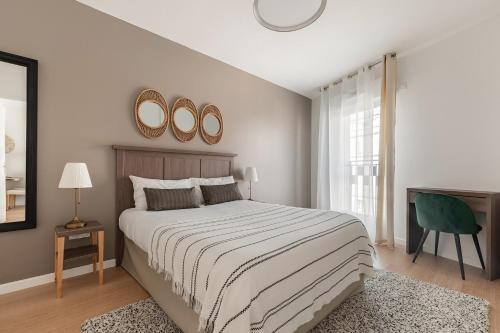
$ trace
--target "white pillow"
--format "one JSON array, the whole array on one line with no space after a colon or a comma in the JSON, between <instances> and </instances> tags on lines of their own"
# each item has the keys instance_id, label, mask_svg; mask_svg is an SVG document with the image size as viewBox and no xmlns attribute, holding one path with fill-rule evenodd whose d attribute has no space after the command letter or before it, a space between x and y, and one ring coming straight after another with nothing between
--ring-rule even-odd
<instances>
[{"instance_id":1,"label":"white pillow","mask_svg":"<svg viewBox=\"0 0 500 333\"><path fill-rule=\"evenodd\" d=\"M147 210L147 204L145 195L144 188L167 189L173 189L190 188L194 186L190 179L174 180L170 180L154 179L144 178L130 175L129 177L132 181L134 192L134 200L136 209Z\"/></svg>"},{"instance_id":2,"label":"white pillow","mask_svg":"<svg viewBox=\"0 0 500 333\"><path fill-rule=\"evenodd\" d=\"M225 177L205 178L190 178L193 187L194 186L195 187L195 191L196 201L198 205L204 204L204 200L203 195L201 191L200 185L223 185L230 184L235 182L233 176L229 176Z\"/></svg>"}]
</instances>

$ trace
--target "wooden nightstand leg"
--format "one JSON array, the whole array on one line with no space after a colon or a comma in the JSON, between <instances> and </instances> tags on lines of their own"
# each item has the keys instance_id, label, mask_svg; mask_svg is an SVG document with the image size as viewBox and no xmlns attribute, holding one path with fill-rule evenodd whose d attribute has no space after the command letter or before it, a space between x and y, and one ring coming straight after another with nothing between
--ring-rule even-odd
<instances>
[{"instance_id":1,"label":"wooden nightstand leg","mask_svg":"<svg viewBox=\"0 0 500 333\"><path fill-rule=\"evenodd\" d=\"M104 282L103 260L104 258L104 231L98 231L98 242L99 270L99 283L102 285Z\"/></svg>"},{"instance_id":2,"label":"wooden nightstand leg","mask_svg":"<svg viewBox=\"0 0 500 333\"><path fill-rule=\"evenodd\" d=\"M58 298L62 297L62 293L63 271L64 251L64 247L65 237L58 237L57 240L57 258L56 279L56 294L57 298Z\"/></svg>"},{"instance_id":3,"label":"wooden nightstand leg","mask_svg":"<svg viewBox=\"0 0 500 333\"><path fill-rule=\"evenodd\" d=\"M56 284L57 280L57 250L58 244L57 240L57 236L55 233L54 238L54 272L54 281Z\"/></svg>"},{"instance_id":4,"label":"wooden nightstand leg","mask_svg":"<svg viewBox=\"0 0 500 333\"><path fill-rule=\"evenodd\" d=\"M91 232L91 244L94 245L98 245L98 237L97 232ZM96 272L97 256L95 255L93 256L92 257L93 270L94 274Z\"/></svg>"}]
</instances>

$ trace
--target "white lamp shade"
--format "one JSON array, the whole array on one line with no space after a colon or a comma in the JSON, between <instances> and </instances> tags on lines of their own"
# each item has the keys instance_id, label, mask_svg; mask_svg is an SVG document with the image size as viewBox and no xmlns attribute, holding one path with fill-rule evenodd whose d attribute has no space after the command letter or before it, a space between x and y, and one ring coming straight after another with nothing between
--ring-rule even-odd
<instances>
[{"instance_id":1,"label":"white lamp shade","mask_svg":"<svg viewBox=\"0 0 500 333\"><path fill-rule=\"evenodd\" d=\"M58 188L88 188L92 187L91 180L88 171L86 163L74 163L70 162L65 165L59 184Z\"/></svg>"},{"instance_id":2,"label":"white lamp shade","mask_svg":"<svg viewBox=\"0 0 500 333\"><path fill-rule=\"evenodd\" d=\"M245 180L254 182L258 182L258 176L257 171L255 167L247 167L245 171Z\"/></svg>"}]
</instances>

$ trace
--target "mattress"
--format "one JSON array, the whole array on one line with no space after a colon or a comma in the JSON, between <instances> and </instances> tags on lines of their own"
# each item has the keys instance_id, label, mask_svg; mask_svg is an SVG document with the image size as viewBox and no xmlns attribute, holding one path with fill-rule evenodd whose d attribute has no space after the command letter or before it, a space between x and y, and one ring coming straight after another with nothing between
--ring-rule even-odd
<instances>
[{"instance_id":1,"label":"mattress","mask_svg":"<svg viewBox=\"0 0 500 333\"><path fill-rule=\"evenodd\" d=\"M171 283L172 291L183 299L185 303L199 315L199 329L208 332L292 332L313 319L315 313L341 295L350 287L372 272L371 246L366 230L361 222L355 217L342 213L284 206L243 200L194 209L154 212L131 209L124 211L120 218L120 227L128 238L147 255L149 267Z\"/></svg>"},{"instance_id":2,"label":"mattress","mask_svg":"<svg viewBox=\"0 0 500 333\"><path fill-rule=\"evenodd\" d=\"M203 205L199 208L158 211L148 211L132 208L123 211L119 218L119 226L126 236L131 240L145 252L147 253L152 233L159 227L169 224L178 222L182 220L206 217L211 218L216 218L220 216L225 216L239 213L243 211L256 210L270 204L247 200L238 200L221 204L205 206Z\"/></svg>"},{"instance_id":3,"label":"mattress","mask_svg":"<svg viewBox=\"0 0 500 333\"><path fill-rule=\"evenodd\" d=\"M138 247L134 242L125 237L125 246L122 266L149 293L168 316L169 318L173 320L183 333L203 333L199 329L199 316L186 304L182 298L174 293L171 282L164 280L162 276L153 270L148 265L147 254ZM347 298L364 290L364 282L361 280L351 284L330 302L314 313L313 319L297 328L294 333L307 333L341 304Z\"/></svg>"}]
</instances>

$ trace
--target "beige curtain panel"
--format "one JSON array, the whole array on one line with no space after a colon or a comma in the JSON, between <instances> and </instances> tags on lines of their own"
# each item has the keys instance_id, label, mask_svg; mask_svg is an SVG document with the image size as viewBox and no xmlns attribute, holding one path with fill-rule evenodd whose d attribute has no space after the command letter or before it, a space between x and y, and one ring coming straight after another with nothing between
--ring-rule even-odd
<instances>
[{"instance_id":1,"label":"beige curtain panel","mask_svg":"<svg viewBox=\"0 0 500 333\"><path fill-rule=\"evenodd\" d=\"M378 244L384 244L390 247L394 247L394 180L395 158L395 118L396 96L396 58L394 54L384 56L383 67L383 72L381 92L380 123L379 162L378 186L376 224L376 237L375 242Z\"/></svg>"}]
</instances>

